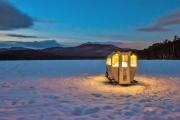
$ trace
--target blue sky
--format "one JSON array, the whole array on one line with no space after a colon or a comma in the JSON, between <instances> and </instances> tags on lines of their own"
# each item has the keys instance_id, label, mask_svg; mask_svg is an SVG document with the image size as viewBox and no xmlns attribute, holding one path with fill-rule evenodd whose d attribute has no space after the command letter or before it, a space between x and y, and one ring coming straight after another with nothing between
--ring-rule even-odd
<instances>
[{"instance_id":1,"label":"blue sky","mask_svg":"<svg viewBox=\"0 0 180 120\"><path fill-rule=\"evenodd\" d=\"M50 40L56 40L56 42L67 46L72 46L81 44L89 41L93 42L106 43L114 44L120 47L127 47L132 48L141 49L150 45L156 42L162 41L166 39L172 39L174 35L179 35L180 31L180 0L42 0L7 0L0 0L0 5L5 6L9 11L5 13L2 6L0 10L0 15L6 16L9 15L9 17L5 20L9 19L9 23L15 23L13 24L0 24L0 41L17 41L28 42ZM10 21L11 15L7 13L11 10L9 10L12 7L14 11L18 11L19 15L15 16L12 11L12 21ZM0 22L4 20L0 20ZM19 19L19 23L17 22Z\"/></svg>"}]
</instances>

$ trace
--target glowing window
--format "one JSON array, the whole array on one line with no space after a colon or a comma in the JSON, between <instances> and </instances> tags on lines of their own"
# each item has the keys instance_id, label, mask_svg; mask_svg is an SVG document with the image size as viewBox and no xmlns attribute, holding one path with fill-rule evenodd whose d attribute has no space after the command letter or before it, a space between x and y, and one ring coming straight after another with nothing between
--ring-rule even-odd
<instances>
[{"instance_id":1,"label":"glowing window","mask_svg":"<svg viewBox=\"0 0 180 120\"><path fill-rule=\"evenodd\" d=\"M128 67L128 55L122 55L122 67Z\"/></svg>"},{"instance_id":2,"label":"glowing window","mask_svg":"<svg viewBox=\"0 0 180 120\"><path fill-rule=\"evenodd\" d=\"M119 56L120 55L116 54L112 57L112 66L114 67L118 67L119 65Z\"/></svg>"},{"instance_id":3,"label":"glowing window","mask_svg":"<svg viewBox=\"0 0 180 120\"><path fill-rule=\"evenodd\" d=\"M106 63L107 65L111 65L111 58L107 58Z\"/></svg>"},{"instance_id":4,"label":"glowing window","mask_svg":"<svg viewBox=\"0 0 180 120\"><path fill-rule=\"evenodd\" d=\"M131 67L136 67L137 65L137 57L134 55L132 55L131 58Z\"/></svg>"}]
</instances>

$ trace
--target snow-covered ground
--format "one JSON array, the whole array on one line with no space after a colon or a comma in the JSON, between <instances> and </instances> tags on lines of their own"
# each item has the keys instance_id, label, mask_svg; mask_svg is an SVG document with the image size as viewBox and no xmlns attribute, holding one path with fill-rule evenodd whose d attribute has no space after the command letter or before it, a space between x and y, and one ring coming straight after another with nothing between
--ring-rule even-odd
<instances>
[{"instance_id":1,"label":"snow-covered ground","mask_svg":"<svg viewBox=\"0 0 180 120\"><path fill-rule=\"evenodd\" d=\"M139 81L139 84L133 86L125 87L118 85L114 86L107 83L104 76L105 70L105 60L76 60L72 61L68 61L0 61L0 120L93 120L97 119L104 120L112 119L117 120L124 120L128 119L133 120L180 120L180 66L180 61L168 61L164 60L160 61L138 61L139 66L135 80Z\"/></svg>"}]
</instances>

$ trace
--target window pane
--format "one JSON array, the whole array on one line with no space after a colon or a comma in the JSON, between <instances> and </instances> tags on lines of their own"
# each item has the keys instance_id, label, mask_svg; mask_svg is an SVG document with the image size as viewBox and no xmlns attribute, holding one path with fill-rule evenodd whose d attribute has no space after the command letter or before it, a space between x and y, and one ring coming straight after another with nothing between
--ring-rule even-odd
<instances>
[{"instance_id":1,"label":"window pane","mask_svg":"<svg viewBox=\"0 0 180 120\"><path fill-rule=\"evenodd\" d=\"M131 58L131 67L136 67L137 65L137 57L134 55L132 55Z\"/></svg>"},{"instance_id":2,"label":"window pane","mask_svg":"<svg viewBox=\"0 0 180 120\"><path fill-rule=\"evenodd\" d=\"M118 67L119 65L119 56L120 55L116 54L112 57L112 66L114 67Z\"/></svg>"},{"instance_id":3,"label":"window pane","mask_svg":"<svg viewBox=\"0 0 180 120\"><path fill-rule=\"evenodd\" d=\"M106 63L107 65L111 65L111 58L107 58Z\"/></svg>"},{"instance_id":4,"label":"window pane","mask_svg":"<svg viewBox=\"0 0 180 120\"><path fill-rule=\"evenodd\" d=\"M122 67L128 67L128 55L122 55Z\"/></svg>"}]
</instances>

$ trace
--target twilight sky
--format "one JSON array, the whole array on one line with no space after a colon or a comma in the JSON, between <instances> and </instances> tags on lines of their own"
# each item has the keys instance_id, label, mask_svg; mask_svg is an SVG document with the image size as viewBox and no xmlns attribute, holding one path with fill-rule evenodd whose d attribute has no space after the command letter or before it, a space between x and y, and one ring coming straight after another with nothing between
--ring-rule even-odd
<instances>
[{"instance_id":1,"label":"twilight sky","mask_svg":"<svg viewBox=\"0 0 180 120\"><path fill-rule=\"evenodd\" d=\"M180 31L180 0L0 0L0 47L6 46L15 46L28 47L30 43L37 44L35 48L40 44L49 47L56 45L73 46L81 44L90 41L96 43L113 44L122 47L141 49L146 47L156 42L164 41L166 39L172 39L175 35L179 35Z\"/></svg>"}]
</instances>

